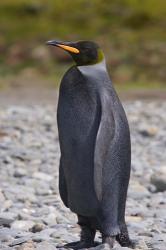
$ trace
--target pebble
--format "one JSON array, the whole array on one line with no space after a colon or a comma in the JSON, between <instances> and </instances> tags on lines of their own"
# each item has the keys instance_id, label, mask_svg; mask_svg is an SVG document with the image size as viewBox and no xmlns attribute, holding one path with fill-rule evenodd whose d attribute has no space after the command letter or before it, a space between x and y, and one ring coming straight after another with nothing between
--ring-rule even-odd
<instances>
[{"instance_id":1,"label":"pebble","mask_svg":"<svg viewBox=\"0 0 166 250\"><path fill-rule=\"evenodd\" d=\"M27 231L32 230L33 226L34 228L35 223L32 221L17 220L16 220L12 223L11 228L15 229L24 230L22 231Z\"/></svg>"},{"instance_id":2,"label":"pebble","mask_svg":"<svg viewBox=\"0 0 166 250\"><path fill-rule=\"evenodd\" d=\"M145 197L149 196L149 191L142 185L138 182L134 181L132 181L131 180L129 189L128 193L130 196L131 197L134 199L143 199L141 198Z\"/></svg>"},{"instance_id":3,"label":"pebble","mask_svg":"<svg viewBox=\"0 0 166 250\"><path fill-rule=\"evenodd\" d=\"M91 250L109 250L110 249L108 244L103 244L99 245L95 247L89 248Z\"/></svg>"},{"instance_id":4,"label":"pebble","mask_svg":"<svg viewBox=\"0 0 166 250\"><path fill-rule=\"evenodd\" d=\"M22 168L16 168L16 169L14 173L14 177L18 177L19 178L27 175L27 170Z\"/></svg>"},{"instance_id":5,"label":"pebble","mask_svg":"<svg viewBox=\"0 0 166 250\"><path fill-rule=\"evenodd\" d=\"M24 236L26 237L21 237L17 239L16 239L9 244L9 246L13 247L19 245L20 245L30 240L30 237Z\"/></svg>"},{"instance_id":6,"label":"pebble","mask_svg":"<svg viewBox=\"0 0 166 250\"><path fill-rule=\"evenodd\" d=\"M29 105L25 106L18 106L0 107L0 129L1 133L0 140L0 240L0 249L9 250L55 250L57 245L63 245L67 243L79 240L79 228L76 224L76 216L68 209L63 204L59 196L58 185L58 174L60 150L59 149L55 107L51 105ZM147 102L141 101L124 102L124 105L130 125L132 150L132 170L127 202L126 213L126 220L128 225L128 229L132 239L138 241L138 250L154 249L166 250L165 246L166 222L165 218L166 204L166 166L165 168L166 156L164 153L166 142L166 102L150 101ZM108 249L107 244L100 244L94 250ZM114 250L127 249L121 247L116 242ZM95 240L102 242L99 233Z\"/></svg>"},{"instance_id":7,"label":"pebble","mask_svg":"<svg viewBox=\"0 0 166 250\"><path fill-rule=\"evenodd\" d=\"M5 197L1 190L0 190L0 206L1 206L1 204L3 204L5 202ZM0 207L1 208L1 207Z\"/></svg>"},{"instance_id":8,"label":"pebble","mask_svg":"<svg viewBox=\"0 0 166 250\"><path fill-rule=\"evenodd\" d=\"M15 249L20 250L35 250L36 248L34 242L33 242L30 240L24 244L21 244L21 246L19 246Z\"/></svg>"},{"instance_id":9,"label":"pebble","mask_svg":"<svg viewBox=\"0 0 166 250\"><path fill-rule=\"evenodd\" d=\"M158 172L157 170L154 174L152 174L151 178L151 182L156 188L156 192L162 192L166 191L166 166L162 166L164 167L159 168Z\"/></svg>"},{"instance_id":10,"label":"pebble","mask_svg":"<svg viewBox=\"0 0 166 250\"><path fill-rule=\"evenodd\" d=\"M37 246L36 250L45 250L43 249L48 250L56 250L56 247L53 245L49 243L44 241L44 242L39 243Z\"/></svg>"},{"instance_id":11,"label":"pebble","mask_svg":"<svg viewBox=\"0 0 166 250\"><path fill-rule=\"evenodd\" d=\"M35 224L31 229L31 232L35 233L38 232L42 231L44 228L44 224L40 223Z\"/></svg>"},{"instance_id":12,"label":"pebble","mask_svg":"<svg viewBox=\"0 0 166 250\"><path fill-rule=\"evenodd\" d=\"M53 178L53 176L47 174L42 172L35 172L33 175L33 177L41 180L48 181L48 182L52 180Z\"/></svg>"},{"instance_id":13,"label":"pebble","mask_svg":"<svg viewBox=\"0 0 166 250\"><path fill-rule=\"evenodd\" d=\"M117 247L113 248L113 250L131 250L131 248L125 247Z\"/></svg>"},{"instance_id":14,"label":"pebble","mask_svg":"<svg viewBox=\"0 0 166 250\"><path fill-rule=\"evenodd\" d=\"M3 212L1 213L0 214L0 227L1 225L6 226L10 226L10 224L14 221L17 216L13 213L9 212Z\"/></svg>"},{"instance_id":15,"label":"pebble","mask_svg":"<svg viewBox=\"0 0 166 250\"><path fill-rule=\"evenodd\" d=\"M146 126L139 129L139 133L143 136L147 137L151 137L155 136L158 132L158 128L156 127L147 126L145 125Z\"/></svg>"},{"instance_id":16,"label":"pebble","mask_svg":"<svg viewBox=\"0 0 166 250\"><path fill-rule=\"evenodd\" d=\"M95 247L89 248L91 250L110 250L110 248L108 244L101 244ZM131 248L125 247L116 246L112 249L115 250L131 250Z\"/></svg>"}]
</instances>

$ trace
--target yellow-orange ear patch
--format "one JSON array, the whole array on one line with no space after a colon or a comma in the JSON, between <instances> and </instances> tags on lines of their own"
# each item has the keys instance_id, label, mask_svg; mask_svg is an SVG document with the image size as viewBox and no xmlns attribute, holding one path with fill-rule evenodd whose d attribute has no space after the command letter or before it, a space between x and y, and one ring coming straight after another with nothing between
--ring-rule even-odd
<instances>
[{"instance_id":1,"label":"yellow-orange ear patch","mask_svg":"<svg viewBox=\"0 0 166 250\"><path fill-rule=\"evenodd\" d=\"M76 48L70 46L58 44L58 46L64 49L65 50L69 51L73 53L76 53L77 54L81 52Z\"/></svg>"}]
</instances>

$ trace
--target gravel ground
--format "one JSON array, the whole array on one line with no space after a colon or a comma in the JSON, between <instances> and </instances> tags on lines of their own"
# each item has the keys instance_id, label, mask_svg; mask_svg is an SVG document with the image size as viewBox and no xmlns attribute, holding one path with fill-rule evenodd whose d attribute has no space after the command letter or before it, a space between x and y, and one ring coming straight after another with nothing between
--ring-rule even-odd
<instances>
[{"instance_id":1,"label":"gravel ground","mask_svg":"<svg viewBox=\"0 0 166 250\"><path fill-rule=\"evenodd\" d=\"M34 106L27 105L25 106L12 106L0 108L0 250L31 250L35 249L40 250L55 250L57 245L66 243L77 240L79 235L79 228L76 224L76 217L69 210L65 208L60 199L58 192L58 173L59 151L57 130L56 123L56 108L52 105L43 105ZM141 249L166 250L166 245L164 238L166 231L166 156L165 152L166 144L166 102L156 101L132 101L124 103L130 123L132 143L132 171L127 203L126 219L131 237L137 241L137 249ZM114 249L129 249L119 247L117 243ZM105 249L108 247L104 245L96 248ZM97 240L101 241L100 235L97 235Z\"/></svg>"}]
</instances>

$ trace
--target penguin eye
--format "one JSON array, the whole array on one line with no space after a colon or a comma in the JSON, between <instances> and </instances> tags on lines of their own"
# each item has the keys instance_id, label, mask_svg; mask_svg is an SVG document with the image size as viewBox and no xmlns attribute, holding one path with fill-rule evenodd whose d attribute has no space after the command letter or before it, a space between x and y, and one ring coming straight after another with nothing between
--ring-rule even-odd
<instances>
[{"instance_id":1,"label":"penguin eye","mask_svg":"<svg viewBox=\"0 0 166 250\"><path fill-rule=\"evenodd\" d=\"M90 51L88 50L90 49L86 48L85 47L84 52L88 53Z\"/></svg>"},{"instance_id":2,"label":"penguin eye","mask_svg":"<svg viewBox=\"0 0 166 250\"><path fill-rule=\"evenodd\" d=\"M91 51L91 48L90 47L86 47L85 49L84 47L84 53L88 53L88 55Z\"/></svg>"}]
</instances>

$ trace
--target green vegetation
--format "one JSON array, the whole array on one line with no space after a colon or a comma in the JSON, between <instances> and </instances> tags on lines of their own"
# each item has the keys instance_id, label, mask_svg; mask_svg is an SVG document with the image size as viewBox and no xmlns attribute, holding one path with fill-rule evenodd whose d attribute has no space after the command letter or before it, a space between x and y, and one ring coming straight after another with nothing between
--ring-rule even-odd
<instances>
[{"instance_id":1,"label":"green vegetation","mask_svg":"<svg viewBox=\"0 0 166 250\"><path fill-rule=\"evenodd\" d=\"M160 0L146 0L142 1L138 0L91 0L63 0L0 0L0 73L1 77L8 75L16 75L26 68L35 68L38 73L44 77L48 78L48 75L58 74L56 78L58 79L65 66L64 64L68 59L67 55L55 50L52 54L44 44L46 40L54 38L68 40L90 39L98 41L103 48L107 56L108 66L114 81L118 83L129 83L134 82L134 84L143 86L149 83L160 86L165 83L165 60L164 56L166 32L165 31L166 1Z\"/></svg>"}]
</instances>

